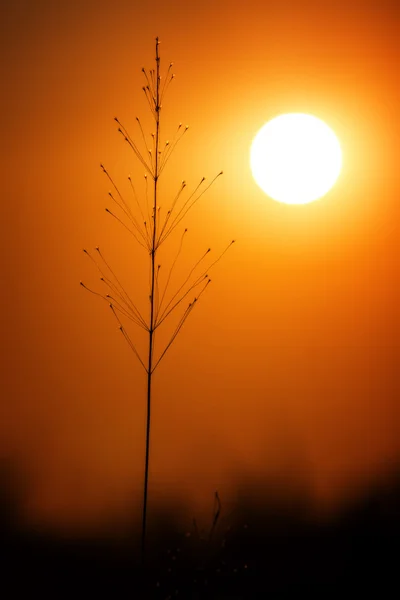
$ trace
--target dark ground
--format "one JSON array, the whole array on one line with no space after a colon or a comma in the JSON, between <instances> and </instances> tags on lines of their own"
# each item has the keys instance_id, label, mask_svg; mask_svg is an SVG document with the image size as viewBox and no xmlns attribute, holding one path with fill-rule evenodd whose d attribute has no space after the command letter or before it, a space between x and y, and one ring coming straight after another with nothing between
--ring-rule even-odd
<instances>
[{"instance_id":1,"label":"dark ground","mask_svg":"<svg viewBox=\"0 0 400 600\"><path fill-rule=\"evenodd\" d=\"M59 598L92 598L107 596L111 598L165 598L250 599L266 598L327 597L337 598L353 594L356 599L366 594L382 599L400 597L400 476L379 484L366 495L350 504L340 514L328 519L315 519L300 501L277 496L265 501L261 510L243 501L234 514L224 519L222 510L210 543L197 537L193 528L189 537L175 526L172 518L164 519L170 525L160 526L158 538L149 540L151 550L147 575L139 568L135 555L139 540L128 534L125 540L114 540L105 536L94 539L62 539L49 533L21 530L13 518L15 508L9 488L5 487L0 505L1 547L1 597L5 600L22 597Z\"/></svg>"}]
</instances>

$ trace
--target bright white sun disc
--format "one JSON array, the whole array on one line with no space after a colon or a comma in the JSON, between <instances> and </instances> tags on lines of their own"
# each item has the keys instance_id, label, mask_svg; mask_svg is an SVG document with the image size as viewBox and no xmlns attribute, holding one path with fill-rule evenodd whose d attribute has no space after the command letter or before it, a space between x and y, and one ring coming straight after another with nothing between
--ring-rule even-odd
<instances>
[{"instance_id":1,"label":"bright white sun disc","mask_svg":"<svg viewBox=\"0 0 400 600\"><path fill-rule=\"evenodd\" d=\"M306 204L324 196L332 187L338 178L342 164L342 153L338 139L330 127L317 117L308 114L298 113L291 113L278 116L265 124L257 133L252 143L250 157L250 164L253 176L256 182L266 194L275 200L289 204Z\"/></svg>"}]
</instances>

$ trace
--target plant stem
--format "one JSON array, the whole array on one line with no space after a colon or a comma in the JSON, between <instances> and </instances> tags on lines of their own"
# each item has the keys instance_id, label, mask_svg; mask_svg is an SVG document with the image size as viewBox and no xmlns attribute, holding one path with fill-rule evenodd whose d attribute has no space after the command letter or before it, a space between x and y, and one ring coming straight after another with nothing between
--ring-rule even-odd
<instances>
[{"instance_id":1,"label":"plant stem","mask_svg":"<svg viewBox=\"0 0 400 600\"><path fill-rule=\"evenodd\" d=\"M141 551L142 565L145 566L146 532L147 506L148 484L149 459L150 443L151 409L151 390L153 363L153 354L155 322L155 266L156 244L157 222L157 197L159 162L160 113L160 83L159 70L160 72L159 41L156 37L156 102L155 113L156 123L155 146L154 188L153 219L152 243L151 248L151 276L150 299L150 315L149 338L148 363L147 376L147 412L145 466L143 506L142 525L142 536Z\"/></svg>"}]
</instances>

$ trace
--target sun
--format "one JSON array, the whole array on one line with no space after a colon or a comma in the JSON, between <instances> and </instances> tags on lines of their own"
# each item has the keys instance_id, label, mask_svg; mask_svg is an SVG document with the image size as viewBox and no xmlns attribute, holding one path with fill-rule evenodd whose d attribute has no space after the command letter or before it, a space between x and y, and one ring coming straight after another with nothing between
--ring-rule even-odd
<instances>
[{"instance_id":1,"label":"sun","mask_svg":"<svg viewBox=\"0 0 400 600\"><path fill-rule=\"evenodd\" d=\"M288 113L276 117L268 122L258 131L251 145L250 164L253 176L256 182L268 196L275 200L288 204L306 204L318 199L325 195L335 183L339 175L342 164L342 154L340 144L335 134L327 124L315 116L302 113Z\"/></svg>"}]
</instances>

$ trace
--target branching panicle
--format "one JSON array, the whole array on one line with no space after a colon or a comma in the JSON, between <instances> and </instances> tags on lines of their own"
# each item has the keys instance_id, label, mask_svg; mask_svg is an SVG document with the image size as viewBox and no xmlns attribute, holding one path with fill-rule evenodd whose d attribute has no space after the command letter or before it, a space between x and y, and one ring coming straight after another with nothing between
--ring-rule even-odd
<instances>
[{"instance_id":1,"label":"branching panicle","mask_svg":"<svg viewBox=\"0 0 400 600\"><path fill-rule=\"evenodd\" d=\"M211 250L207 249L191 268L186 277L174 293L169 294L173 272L182 251L187 229L183 231L177 251L170 267L165 271L157 261L159 248L177 228L191 209L222 173L218 173L207 186L203 177L191 193L184 200L187 185L184 179L166 211L162 210L158 202L159 190L159 180L174 151L188 130L188 126L179 124L172 137L162 142L160 138L160 123L163 103L170 85L175 77L170 63L163 77L160 67L159 38L155 40L155 68L147 70L143 67L144 84L142 89L155 124L155 130L148 135L149 144L140 119L136 117L141 140L140 148L116 116L117 131L128 145L144 170L144 193L142 202L129 175L129 197L133 198L133 203L128 202L103 164L99 165L114 189L107 194L121 212L120 217L108 208L104 209L128 231L138 245L146 249L149 256L149 316L145 319L99 248L95 248L96 259L84 248L84 253L91 259L100 273L100 283L106 290L103 294L90 288L81 281L80 286L107 302L129 347L147 373L147 410L143 508L142 521L142 558L144 562L145 552L151 404L152 390L152 375L177 337L187 319L211 282L208 273L222 257L235 240L232 240L222 253L200 274L196 274ZM122 318L128 319L133 325L148 333L148 352L144 361L122 322ZM155 334L166 319L175 312L177 318L172 334L163 348L156 354ZM177 313L185 299L193 291L196 295L179 317ZM217 505L213 528L219 515L220 503L216 493Z\"/></svg>"}]
</instances>

